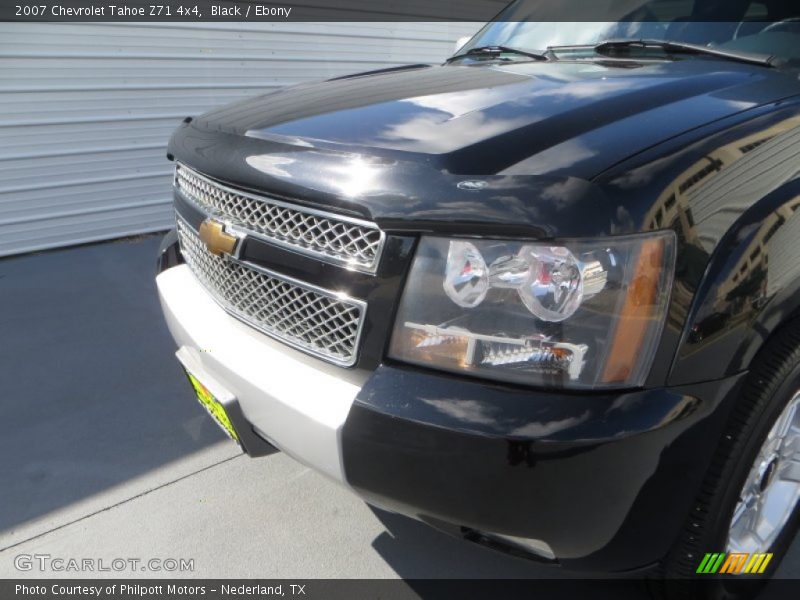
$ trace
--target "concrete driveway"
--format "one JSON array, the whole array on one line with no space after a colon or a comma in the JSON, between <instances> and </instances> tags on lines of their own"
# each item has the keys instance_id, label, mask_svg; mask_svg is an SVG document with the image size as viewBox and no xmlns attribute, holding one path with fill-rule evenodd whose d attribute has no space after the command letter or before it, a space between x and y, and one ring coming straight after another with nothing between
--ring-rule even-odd
<instances>
[{"instance_id":1,"label":"concrete driveway","mask_svg":"<svg viewBox=\"0 0 800 600\"><path fill-rule=\"evenodd\" d=\"M446 536L406 518L371 509L347 491L279 453L255 460L242 456L198 406L173 356L174 346L161 318L152 277L158 237L102 244L0 261L0 378L2 382L0 439L0 577L85 576L92 573L17 571L14 558L22 554L48 554L54 557L103 559L107 564L114 558L194 559L194 571L162 573L127 569L106 575L130 577L147 576L298 578L562 578L565 573L492 552ZM800 576L800 545L796 543L783 565L781 576Z\"/></svg>"}]
</instances>

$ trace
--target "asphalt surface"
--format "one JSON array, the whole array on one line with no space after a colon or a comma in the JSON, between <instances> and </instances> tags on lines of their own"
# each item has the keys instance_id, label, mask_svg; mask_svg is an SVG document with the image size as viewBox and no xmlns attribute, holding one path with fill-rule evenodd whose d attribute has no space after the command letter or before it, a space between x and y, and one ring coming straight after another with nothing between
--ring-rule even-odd
<instances>
[{"instance_id":1,"label":"asphalt surface","mask_svg":"<svg viewBox=\"0 0 800 600\"><path fill-rule=\"evenodd\" d=\"M409 519L370 508L344 488L279 453L256 460L241 455L198 406L173 354L175 348L162 319L153 280L158 236L136 240L102 244L2 260L0 270L0 457L0 578L85 576L146 577L373 578L549 578L569 576L562 571L499 554L441 534ZM130 569L103 574L15 569L15 556L46 553L54 557L103 559L107 565L114 558L194 559L194 571L161 573ZM796 543L782 565L780 577L800 577L800 544ZM586 583L576 580L571 594L587 596Z\"/></svg>"}]
</instances>

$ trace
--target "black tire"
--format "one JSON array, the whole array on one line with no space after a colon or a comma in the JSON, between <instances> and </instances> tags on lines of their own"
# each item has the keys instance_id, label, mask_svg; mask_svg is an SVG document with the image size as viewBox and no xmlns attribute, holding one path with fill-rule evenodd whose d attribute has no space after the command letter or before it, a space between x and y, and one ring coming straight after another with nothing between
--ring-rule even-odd
<instances>
[{"instance_id":1,"label":"black tire","mask_svg":"<svg viewBox=\"0 0 800 600\"><path fill-rule=\"evenodd\" d=\"M655 597L670 600L684 598L703 598L711 600L752 598L760 591L778 567L800 524L800 511L796 505L792 516L769 550L774 556L764 575L748 576L735 575L721 576L697 574L698 565L706 553L725 551L729 527L737 501L747 476L770 429L800 387L800 321L795 321L774 336L754 361L698 496L678 540L651 580L650 591Z\"/></svg>"}]
</instances>

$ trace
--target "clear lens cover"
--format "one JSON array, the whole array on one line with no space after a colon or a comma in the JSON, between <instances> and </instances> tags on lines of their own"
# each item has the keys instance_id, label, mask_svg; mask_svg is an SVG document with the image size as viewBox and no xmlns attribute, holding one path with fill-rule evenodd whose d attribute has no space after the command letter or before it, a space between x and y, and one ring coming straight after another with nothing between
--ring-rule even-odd
<instances>
[{"instance_id":1,"label":"clear lens cover","mask_svg":"<svg viewBox=\"0 0 800 600\"><path fill-rule=\"evenodd\" d=\"M545 387L590 388L633 387L642 385L650 367L666 313L674 265L674 235L670 232L564 243L422 237L400 305L390 347L390 357L406 362L493 379Z\"/></svg>"},{"instance_id":2,"label":"clear lens cover","mask_svg":"<svg viewBox=\"0 0 800 600\"><path fill-rule=\"evenodd\" d=\"M449 246L444 283L444 288L447 295L455 304L467 308L475 307L482 302L489 288L488 272L482 256L473 243L462 241L455 241Z\"/></svg>"}]
</instances>

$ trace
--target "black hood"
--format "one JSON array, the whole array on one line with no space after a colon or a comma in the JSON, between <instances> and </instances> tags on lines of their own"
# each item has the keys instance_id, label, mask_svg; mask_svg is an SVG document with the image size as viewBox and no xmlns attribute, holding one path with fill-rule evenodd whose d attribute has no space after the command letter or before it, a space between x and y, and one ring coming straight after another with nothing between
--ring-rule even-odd
<instances>
[{"instance_id":1,"label":"black hood","mask_svg":"<svg viewBox=\"0 0 800 600\"><path fill-rule=\"evenodd\" d=\"M626 199L600 183L600 174L640 153L657 161L666 141L686 133L700 139L737 121L752 119L781 99L800 93L800 83L794 74L722 60L691 59L621 67L589 62L508 63L503 65L415 67L359 75L289 88L212 111L177 129L168 150L176 159L232 185L374 220L387 230L485 232L519 229L523 235L577 237L639 232L646 226L650 204L662 190L641 190Z\"/></svg>"},{"instance_id":2,"label":"black hood","mask_svg":"<svg viewBox=\"0 0 800 600\"><path fill-rule=\"evenodd\" d=\"M313 147L399 156L433 163L450 173L477 175L510 174L566 174L584 177L659 142L715 120L796 93L796 81L768 69L715 60L683 60L623 68L591 62L512 63L504 65L416 67L372 73L291 88L238 103L202 116L197 125L237 134Z\"/></svg>"}]
</instances>

